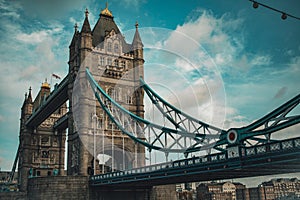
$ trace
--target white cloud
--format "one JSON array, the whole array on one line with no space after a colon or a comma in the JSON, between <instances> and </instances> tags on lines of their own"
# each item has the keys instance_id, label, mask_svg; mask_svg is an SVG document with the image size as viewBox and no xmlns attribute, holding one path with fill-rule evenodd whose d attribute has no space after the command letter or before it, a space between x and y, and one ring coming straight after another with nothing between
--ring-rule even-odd
<instances>
[{"instance_id":1,"label":"white cloud","mask_svg":"<svg viewBox=\"0 0 300 200\"><path fill-rule=\"evenodd\" d=\"M17 39L24 42L29 43L39 43L43 41L48 37L49 33L47 31L43 30L43 31L34 32L30 34L21 33L16 36Z\"/></svg>"},{"instance_id":2,"label":"white cloud","mask_svg":"<svg viewBox=\"0 0 300 200\"><path fill-rule=\"evenodd\" d=\"M194 51L199 49L199 44L203 46L211 55L219 54L219 59L221 54L228 52L229 54L234 52L238 46L238 38L233 38L227 34L226 30L231 28L235 30L238 24L242 23L242 20L226 19L229 18L225 15L221 18L217 19L210 12L203 11L203 13L196 19L192 21L189 21L182 25L178 25L175 32L171 35L169 39L166 43L170 49L180 49L182 54L188 55ZM186 43L186 36L192 39ZM184 37L180 37L180 34L185 35Z\"/></svg>"},{"instance_id":3,"label":"white cloud","mask_svg":"<svg viewBox=\"0 0 300 200\"><path fill-rule=\"evenodd\" d=\"M19 76L21 80L32 80L32 76L35 74L36 74L40 71L39 67L32 65L31 65L26 68L22 69Z\"/></svg>"},{"instance_id":4,"label":"white cloud","mask_svg":"<svg viewBox=\"0 0 300 200\"><path fill-rule=\"evenodd\" d=\"M243 19L239 18L234 18L225 13L222 17L218 18L214 16L211 12L201 10L198 17L186 22L182 25L178 25L176 29L164 44L168 49L186 57L190 57L190 55L195 55L196 51L198 54L198 59L202 61L198 67L210 67L215 64L220 68L222 72L231 72L233 67L235 69L237 68L245 70L248 70L255 66L266 66L272 64L272 60L270 55L262 53L254 53L246 51L244 42L243 29ZM211 60L206 59L211 56ZM207 55L203 57L206 53Z\"/></svg>"},{"instance_id":5,"label":"white cloud","mask_svg":"<svg viewBox=\"0 0 300 200\"><path fill-rule=\"evenodd\" d=\"M4 116L2 115L0 115L0 122L4 122L5 120Z\"/></svg>"},{"instance_id":6,"label":"white cloud","mask_svg":"<svg viewBox=\"0 0 300 200\"><path fill-rule=\"evenodd\" d=\"M287 92L288 88L285 86L283 87L281 87L274 96L273 98L275 99L282 98Z\"/></svg>"},{"instance_id":7,"label":"white cloud","mask_svg":"<svg viewBox=\"0 0 300 200\"><path fill-rule=\"evenodd\" d=\"M21 10L21 6L18 2L14 2L2 0L0 2L0 8L2 11L1 15L11 17L17 19L20 17L19 11Z\"/></svg>"},{"instance_id":8,"label":"white cloud","mask_svg":"<svg viewBox=\"0 0 300 200\"><path fill-rule=\"evenodd\" d=\"M272 58L268 55L255 55L253 59L252 59L250 64L253 66L269 65L272 64L271 59Z\"/></svg>"},{"instance_id":9,"label":"white cloud","mask_svg":"<svg viewBox=\"0 0 300 200\"><path fill-rule=\"evenodd\" d=\"M78 25L79 24L77 20L75 18L71 17L70 16L69 21L72 22L70 23L74 25L77 24Z\"/></svg>"},{"instance_id":10,"label":"white cloud","mask_svg":"<svg viewBox=\"0 0 300 200\"><path fill-rule=\"evenodd\" d=\"M146 0L123 0L124 3L126 7L130 7L131 6L135 8L139 7L139 5L146 2Z\"/></svg>"},{"instance_id":11,"label":"white cloud","mask_svg":"<svg viewBox=\"0 0 300 200\"><path fill-rule=\"evenodd\" d=\"M291 70L294 72L300 72L300 56L295 56L297 57L293 57L290 61L289 65Z\"/></svg>"},{"instance_id":12,"label":"white cloud","mask_svg":"<svg viewBox=\"0 0 300 200\"><path fill-rule=\"evenodd\" d=\"M47 29L33 32L28 34L26 33L20 33L16 35L16 39L25 43L36 44L43 42L46 40L52 39L50 38L53 37L54 34L61 33L63 29L63 27L59 24L56 26L54 26L52 25L51 29Z\"/></svg>"}]
</instances>

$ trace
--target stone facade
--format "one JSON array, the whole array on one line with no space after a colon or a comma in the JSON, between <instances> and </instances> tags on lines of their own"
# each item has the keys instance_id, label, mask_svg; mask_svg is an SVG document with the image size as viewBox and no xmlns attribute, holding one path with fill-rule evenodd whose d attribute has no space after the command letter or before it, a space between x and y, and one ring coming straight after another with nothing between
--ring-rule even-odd
<instances>
[{"instance_id":1,"label":"stone facade","mask_svg":"<svg viewBox=\"0 0 300 200\"><path fill-rule=\"evenodd\" d=\"M243 194L237 193L238 190L242 190L246 188L246 186L240 183L222 182L224 183L202 183L198 185L197 190L197 199L202 200L239 200L239 197Z\"/></svg>"},{"instance_id":2,"label":"stone facade","mask_svg":"<svg viewBox=\"0 0 300 200\"><path fill-rule=\"evenodd\" d=\"M27 196L26 192L0 192L0 199L3 200L27 200Z\"/></svg>"},{"instance_id":3,"label":"stone facade","mask_svg":"<svg viewBox=\"0 0 300 200\"><path fill-rule=\"evenodd\" d=\"M38 127L30 128L25 125L27 120L30 116L33 113L39 108L50 94L50 85L45 81L42 85L34 101L32 99L31 88L29 89L29 93L25 95L25 99L21 111L21 118L19 142L19 159L18 166L20 191L27 191L27 181L29 176L49 176L53 174L58 174L62 175L64 171L64 164L65 144L66 132L62 131L58 132L53 129L54 122L67 113L67 108L65 103L42 123Z\"/></svg>"},{"instance_id":4,"label":"stone facade","mask_svg":"<svg viewBox=\"0 0 300 200\"><path fill-rule=\"evenodd\" d=\"M54 199L61 200L71 200L75 199L80 200L84 200L89 199L88 177L84 176L54 176L50 177L36 177L28 180L28 192L27 194L28 200Z\"/></svg>"},{"instance_id":5,"label":"stone facade","mask_svg":"<svg viewBox=\"0 0 300 200\"><path fill-rule=\"evenodd\" d=\"M127 43L114 21L114 18L107 7L99 13L101 14L94 28L90 28L87 9L81 32L75 24L75 31L69 49L68 95L69 99L68 122L68 137L67 174L64 173L64 160L66 132L54 130L54 123L68 112L65 103L47 119L37 127L30 128L26 126L26 122L29 118L44 102L50 94L50 86L45 80L35 100L32 100L31 87L25 97L21 112L19 160L18 166L20 191L25 191L20 193L14 193L15 197L21 199L117 199L165 199L176 199L175 185L151 187L143 186L145 189L126 188L128 189L89 188L88 176L95 173L105 173L110 171L128 169L145 165L145 147L136 143L117 129L95 99L93 92L86 79L85 70L87 66L94 78L110 97L126 109L144 119L144 107L143 103L144 93L140 86L139 78L144 76L143 44L138 31L138 24L135 25L136 29L132 43ZM100 162L102 155L111 156L108 160ZM139 139L144 139L142 134L138 135ZM139 133L136 126L133 131ZM106 106L110 106L109 101ZM105 141L100 139L105 137Z\"/></svg>"},{"instance_id":6,"label":"stone facade","mask_svg":"<svg viewBox=\"0 0 300 200\"><path fill-rule=\"evenodd\" d=\"M165 185L163 186L154 186L151 191L150 198L150 200L172 200L177 199L176 190L176 185Z\"/></svg>"},{"instance_id":7,"label":"stone facade","mask_svg":"<svg viewBox=\"0 0 300 200\"><path fill-rule=\"evenodd\" d=\"M138 24L136 24L136 30L132 44L128 44L115 23L114 18L108 8L101 11L100 16L94 28L90 27L87 10L81 30L80 32L76 24L74 34L70 45L69 68L69 84L68 88L69 100L69 106L68 153L68 160L67 171L68 175L90 175L94 173L103 173L114 170L119 170L142 166L145 164L145 149L142 145L136 144L130 139L121 133L108 117L95 99L93 92L86 80L85 70L87 66L98 83L105 91L109 95L118 103L130 111L143 118L144 117L143 92L139 87L139 78L143 76L144 71L143 46L138 30ZM111 159L101 161L102 156L107 156Z\"/></svg>"}]
</instances>

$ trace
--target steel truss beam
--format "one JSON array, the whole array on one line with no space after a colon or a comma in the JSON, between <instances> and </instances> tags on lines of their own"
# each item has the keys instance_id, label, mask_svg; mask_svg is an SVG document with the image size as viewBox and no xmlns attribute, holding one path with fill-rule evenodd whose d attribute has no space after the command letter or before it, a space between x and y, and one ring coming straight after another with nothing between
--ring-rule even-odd
<instances>
[{"instance_id":1,"label":"steel truss beam","mask_svg":"<svg viewBox=\"0 0 300 200\"><path fill-rule=\"evenodd\" d=\"M271 137L272 133L276 132L278 131L300 123L300 114L294 114L291 112L295 111L300 102L300 94L290 100L271 112L260 119L247 126L240 128L233 128L227 131L229 132L234 131L239 135L236 142L242 144L250 140L255 140L259 143L268 143L272 141ZM266 138L259 138L256 136L263 136Z\"/></svg>"},{"instance_id":2,"label":"steel truss beam","mask_svg":"<svg viewBox=\"0 0 300 200\"><path fill-rule=\"evenodd\" d=\"M147 95L163 116L174 125L176 129L194 134L196 138L197 138L203 142L200 146L196 145L191 148L192 149L197 148L201 149L203 144L210 145L214 147L217 141L219 141L221 135L226 134L226 131L196 119L193 117L185 113L169 103L157 94L151 87L146 84L142 78L140 78L141 87L143 88ZM220 148L216 148L217 150L221 150Z\"/></svg>"},{"instance_id":3,"label":"steel truss beam","mask_svg":"<svg viewBox=\"0 0 300 200\"><path fill-rule=\"evenodd\" d=\"M202 150L208 150L214 147L216 145L204 142L205 135L199 133L195 134L194 132L191 133L183 129L179 130L166 127L153 123L141 118L130 112L124 108L116 102L108 95L104 91L98 84L94 79L94 78L87 68L86 71L87 77L98 101L103 109L109 117L120 130L136 142L141 144L147 147L151 151L152 149L161 151L167 153L188 153L197 151ZM149 138L145 138L144 135L150 133L153 137ZM214 138L215 136L210 137Z\"/></svg>"},{"instance_id":4,"label":"steel truss beam","mask_svg":"<svg viewBox=\"0 0 300 200\"><path fill-rule=\"evenodd\" d=\"M174 125L174 128L165 127L146 120L135 115L124 108L117 103L108 95L103 90L94 79L88 69L86 69L87 77L95 93L97 99L103 109L118 128L136 142L148 147L149 151L154 149L167 153L184 153L186 157L189 153L201 151L205 150L209 152L213 148L219 151L225 151L224 145L240 145L253 146L253 140L256 144L262 144L272 142L271 138L271 134L282 129L292 126L300 122L300 115L287 116L300 104L300 94L257 121L245 127L239 128L232 128L227 131L221 129L210 125L194 118L181 111L167 102L156 93L140 78L141 86L153 103L166 119ZM150 134L154 137L145 138L146 133ZM266 136L262 139L260 136Z\"/></svg>"}]
</instances>

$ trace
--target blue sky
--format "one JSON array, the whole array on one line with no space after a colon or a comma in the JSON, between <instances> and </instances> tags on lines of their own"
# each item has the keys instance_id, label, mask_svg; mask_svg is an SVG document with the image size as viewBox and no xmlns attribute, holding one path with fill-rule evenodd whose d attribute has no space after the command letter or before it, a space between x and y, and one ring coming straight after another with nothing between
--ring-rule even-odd
<instances>
[{"instance_id":1,"label":"blue sky","mask_svg":"<svg viewBox=\"0 0 300 200\"><path fill-rule=\"evenodd\" d=\"M226 128L245 125L261 117L294 96L300 93L300 21L289 17L285 20L281 20L280 14L262 7L254 10L249 0L213 0L207 1L203 0L175 1L126 0L122 1L109 0L109 8L113 14L116 22L126 37L127 41L131 42L135 22L139 21L140 33L145 45L145 79L160 91L163 96L175 104L169 94L173 94L181 100L179 107L201 119ZM7 170L11 168L18 144L20 109L29 86L33 87L33 95L36 95L42 82L53 73L64 77L68 70L68 47L74 31L75 21L81 28L84 18L84 11L87 7L90 13L89 17L91 26L93 27L101 10L105 7L105 1L89 1L73 0L57 1L38 0L16 1L0 0L0 61L0 168ZM296 16L300 17L300 7L297 0L261 0L260 2L279 9ZM299 126L291 128L290 135L295 135L295 131L299 130ZM183 98L191 93L195 101ZM171 73L159 73L163 69ZM161 85L167 85L165 92Z\"/></svg>"}]
</instances>

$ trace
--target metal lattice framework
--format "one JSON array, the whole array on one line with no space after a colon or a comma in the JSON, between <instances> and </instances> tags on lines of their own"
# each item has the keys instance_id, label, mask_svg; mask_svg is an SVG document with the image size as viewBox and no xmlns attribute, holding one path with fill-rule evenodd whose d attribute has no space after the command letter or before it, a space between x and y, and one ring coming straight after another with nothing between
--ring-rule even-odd
<instances>
[{"instance_id":1,"label":"metal lattice framework","mask_svg":"<svg viewBox=\"0 0 300 200\"><path fill-rule=\"evenodd\" d=\"M217 148L216 142L219 141L221 135L226 134L226 131L201 121L189 115L178 109L166 101L161 97L148 85L144 82L142 78L140 78L141 86L144 90L151 101L165 118L174 125L176 129L186 132L194 134L197 139L201 141L201 145L199 142L188 149L187 148L187 152L191 152L196 151L203 149L203 145L208 146L214 147L215 149L223 151L221 147L222 142L219 142Z\"/></svg>"},{"instance_id":2,"label":"metal lattice framework","mask_svg":"<svg viewBox=\"0 0 300 200\"><path fill-rule=\"evenodd\" d=\"M272 141L271 137L272 133L274 133L278 131L297 124L300 123L300 114L293 114L293 111L297 112L296 111L297 106L300 104L300 94L299 94L287 102L271 112L260 119L247 126L240 128L233 128L228 130L227 140L230 134L234 134L237 136L234 143L241 143L245 142L251 145L250 140L255 141L259 143L266 143ZM264 136L264 138L258 137L260 136ZM231 144L230 140L229 141Z\"/></svg>"},{"instance_id":3,"label":"metal lattice framework","mask_svg":"<svg viewBox=\"0 0 300 200\"><path fill-rule=\"evenodd\" d=\"M116 102L107 94L104 91L97 83L92 76L88 69L85 70L89 81L92 87L96 97L102 108L115 125L125 134L136 142L145 146L150 150L158 150L167 153L184 153L198 151L195 147L201 148L201 150L209 150L215 146L215 143L204 142L208 137L207 141L215 140L219 137L219 133L223 130L214 127L216 134L210 134L213 129L210 130L210 126L205 124L197 124L197 120L187 116L179 114L179 111L176 109L177 116L181 119L178 126L174 129L153 123L130 112ZM185 128L177 128L181 126L191 127L189 129ZM204 129L204 133L200 133L200 129ZM150 135L153 137L146 138L145 135ZM208 134L203 134L207 132Z\"/></svg>"},{"instance_id":4,"label":"metal lattice framework","mask_svg":"<svg viewBox=\"0 0 300 200\"><path fill-rule=\"evenodd\" d=\"M239 128L232 128L227 131L221 129L203 122L192 117L181 111L167 102L156 93L140 78L141 86L151 101L165 118L175 127L173 128L166 127L154 123L135 115L124 108L112 99L97 83L87 68L86 71L87 77L99 103L110 119L120 130L134 141L143 145L150 150L158 150L167 153L184 153L186 157L189 153L212 149L213 148L220 151L224 151L226 145L254 145L253 141L260 144L270 142L272 133L296 124L300 123L300 115L288 116L299 104L300 100L300 95L295 97L275 110L253 123L245 127ZM145 138L146 135L152 135L152 137ZM259 136L265 136L264 138Z\"/></svg>"}]
</instances>

